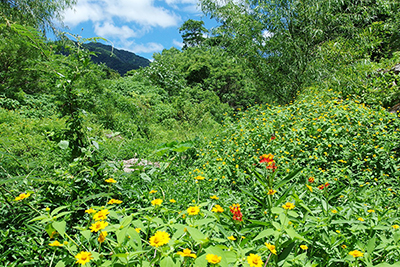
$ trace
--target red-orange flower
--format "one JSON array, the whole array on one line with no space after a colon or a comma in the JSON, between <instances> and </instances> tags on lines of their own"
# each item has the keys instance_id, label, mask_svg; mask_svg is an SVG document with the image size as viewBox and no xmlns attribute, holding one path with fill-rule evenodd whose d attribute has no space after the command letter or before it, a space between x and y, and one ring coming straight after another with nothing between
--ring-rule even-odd
<instances>
[{"instance_id":1,"label":"red-orange flower","mask_svg":"<svg viewBox=\"0 0 400 267\"><path fill-rule=\"evenodd\" d=\"M266 168L269 169L275 170L277 168L275 164L275 161L273 160L274 156L271 154L264 154L260 156L260 160L259 163L266 163Z\"/></svg>"},{"instance_id":2,"label":"red-orange flower","mask_svg":"<svg viewBox=\"0 0 400 267\"><path fill-rule=\"evenodd\" d=\"M327 181L325 184L322 184L317 187L321 190L328 187L330 185Z\"/></svg>"},{"instance_id":3,"label":"red-orange flower","mask_svg":"<svg viewBox=\"0 0 400 267\"><path fill-rule=\"evenodd\" d=\"M243 221L242 217L243 217L242 213L241 212L240 205L238 204L234 204L228 208L230 208L230 211L233 215L233 220L239 221Z\"/></svg>"},{"instance_id":4,"label":"red-orange flower","mask_svg":"<svg viewBox=\"0 0 400 267\"><path fill-rule=\"evenodd\" d=\"M314 177L309 177L308 180L311 184L312 183L315 181Z\"/></svg>"}]
</instances>

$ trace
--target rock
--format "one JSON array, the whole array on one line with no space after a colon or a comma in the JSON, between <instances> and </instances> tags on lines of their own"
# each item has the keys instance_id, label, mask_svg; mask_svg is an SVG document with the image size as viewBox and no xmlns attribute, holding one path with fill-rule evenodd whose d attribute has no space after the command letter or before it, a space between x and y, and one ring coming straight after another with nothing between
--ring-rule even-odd
<instances>
[{"instance_id":1,"label":"rock","mask_svg":"<svg viewBox=\"0 0 400 267\"><path fill-rule=\"evenodd\" d=\"M391 72L395 72L393 73L397 75L400 73L400 63L396 64L392 69L391 67Z\"/></svg>"},{"instance_id":2,"label":"rock","mask_svg":"<svg viewBox=\"0 0 400 267\"><path fill-rule=\"evenodd\" d=\"M389 109L389 112L392 113L400 113L400 103L399 103L395 105Z\"/></svg>"},{"instance_id":3,"label":"rock","mask_svg":"<svg viewBox=\"0 0 400 267\"><path fill-rule=\"evenodd\" d=\"M133 159L123 160L122 161L124 168L124 172L132 172L138 169L133 168L131 167L140 166L148 166L150 165L159 168L160 166L161 165L157 162L151 162L144 159L132 158Z\"/></svg>"}]
</instances>

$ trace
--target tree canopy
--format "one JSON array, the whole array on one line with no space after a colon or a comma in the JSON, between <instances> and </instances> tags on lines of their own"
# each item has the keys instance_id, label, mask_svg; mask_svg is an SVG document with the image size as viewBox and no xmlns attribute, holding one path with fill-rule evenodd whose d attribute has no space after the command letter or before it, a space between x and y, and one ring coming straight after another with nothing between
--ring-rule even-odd
<instances>
[{"instance_id":1,"label":"tree canopy","mask_svg":"<svg viewBox=\"0 0 400 267\"><path fill-rule=\"evenodd\" d=\"M23 25L28 25L43 30L41 31L51 30L55 30L54 22L54 18L60 21L62 17L62 13L65 9L73 7L74 4L76 4L76 0L0 0L0 22L10 21L19 23Z\"/></svg>"}]
</instances>

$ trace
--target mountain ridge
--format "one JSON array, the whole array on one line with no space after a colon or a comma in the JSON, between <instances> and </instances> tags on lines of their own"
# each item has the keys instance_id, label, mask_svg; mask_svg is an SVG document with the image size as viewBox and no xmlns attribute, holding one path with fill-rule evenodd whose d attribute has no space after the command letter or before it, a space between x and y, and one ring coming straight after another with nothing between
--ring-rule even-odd
<instances>
[{"instance_id":1,"label":"mountain ridge","mask_svg":"<svg viewBox=\"0 0 400 267\"><path fill-rule=\"evenodd\" d=\"M89 42L83 45L90 51L96 53L96 55L91 57L92 61L98 64L103 63L110 68L117 71L122 77L126 72L135 69L140 69L138 68L149 66L150 60L140 56L136 55L135 53L120 49L116 49L110 45L107 45L100 43Z\"/></svg>"}]
</instances>

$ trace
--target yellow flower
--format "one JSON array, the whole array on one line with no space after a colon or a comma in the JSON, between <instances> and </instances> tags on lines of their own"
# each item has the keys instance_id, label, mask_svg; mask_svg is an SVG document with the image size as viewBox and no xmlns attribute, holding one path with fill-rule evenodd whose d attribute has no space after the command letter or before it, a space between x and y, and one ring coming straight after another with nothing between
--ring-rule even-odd
<instances>
[{"instance_id":1,"label":"yellow flower","mask_svg":"<svg viewBox=\"0 0 400 267\"><path fill-rule=\"evenodd\" d=\"M307 185L305 186L310 190L308 191L313 192L313 188L311 186Z\"/></svg>"},{"instance_id":2,"label":"yellow flower","mask_svg":"<svg viewBox=\"0 0 400 267\"><path fill-rule=\"evenodd\" d=\"M223 258L213 254L207 254L206 257L207 261L212 264L216 264L220 262L221 260Z\"/></svg>"},{"instance_id":3,"label":"yellow flower","mask_svg":"<svg viewBox=\"0 0 400 267\"><path fill-rule=\"evenodd\" d=\"M277 253L275 245L270 244L266 242L265 244L270 251L272 253L276 255L277 255Z\"/></svg>"},{"instance_id":4,"label":"yellow flower","mask_svg":"<svg viewBox=\"0 0 400 267\"><path fill-rule=\"evenodd\" d=\"M308 248L308 246L306 245L300 245L300 248L303 250L307 250Z\"/></svg>"},{"instance_id":5,"label":"yellow flower","mask_svg":"<svg viewBox=\"0 0 400 267\"><path fill-rule=\"evenodd\" d=\"M54 242L50 243L49 242L49 246L55 247L59 247L64 245L58 242L60 241L55 240Z\"/></svg>"},{"instance_id":6,"label":"yellow flower","mask_svg":"<svg viewBox=\"0 0 400 267\"><path fill-rule=\"evenodd\" d=\"M206 178L202 176L198 176L194 178L197 180L203 180Z\"/></svg>"},{"instance_id":7,"label":"yellow flower","mask_svg":"<svg viewBox=\"0 0 400 267\"><path fill-rule=\"evenodd\" d=\"M123 202L120 200L114 199L110 199L112 200L109 200L107 204L120 204Z\"/></svg>"},{"instance_id":8,"label":"yellow flower","mask_svg":"<svg viewBox=\"0 0 400 267\"><path fill-rule=\"evenodd\" d=\"M400 226L398 225L393 225L392 228L397 229L399 229Z\"/></svg>"},{"instance_id":9,"label":"yellow flower","mask_svg":"<svg viewBox=\"0 0 400 267\"><path fill-rule=\"evenodd\" d=\"M94 215L93 218L96 221L102 220L106 220L107 218L107 216L109 213L108 209L103 209L105 210L101 210Z\"/></svg>"},{"instance_id":10,"label":"yellow flower","mask_svg":"<svg viewBox=\"0 0 400 267\"><path fill-rule=\"evenodd\" d=\"M376 212L372 209L367 210L368 213L371 213Z\"/></svg>"},{"instance_id":11,"label":"yellow flower","mask_svg":"<svg viewBox=\"0 0 400 267\"><path fill-rule=\"evenodd\" d=\"M161 205L163 201L162 199L155 199L151 201L151 204L154 206Z\"/></svg>"},{"instance_id":12,"label":"yellow flower","mask_svg":"<svg viewBox=\"0 0 400 267\"><path fill-rule=\"evenodd\" d=\"M348 248L347 247L344 243L341 247L344 249Z\"/></svg>"},{"instance_id":13,"label":"yellow flower","mask_svg":"<svg viewBox=\"0 0 400 267\"><path fill-rule=\"evenodd\" d=\"M103 243L105 240L108 233L106 231L102 231L99 236L98 238L98 242L101 243Z\"/></svg>"},{"instance_id":14,"label":"yellow flower","mask_svg":"<svg viewBox=\"0 0 400 267\"><path fill-rule=\"evenodd\" d=\"M219 205L215 205L212 209L211 211L217 213L221 213L225 210Z\"/></svg>"},{"instance_id":15,"label":"yellow flower","mask_svg":"<svg viewBox=\"0 0 400 267\"><path fill-rule=\"evenodd\" d=\"M172 203L176 203L176 201L177 200L173 199L168 200Z\"/></svg>"},{"instance_id":16,"label":"yellow flower","mask_svg":"<svg viewBox=\"0 0 400 267\"><path fill-rule=\"evenodd\" d=\"M349 254L350 255L354 257L354 258L359 257L361 257L365 254L357 250L353 250L355 251L350 251Z\"/></svg>"},{"instance_id":17,"label":"yellow flower","mask_svg":"<svg viewBox=\"0 0 400 267\"><path fill-rule=\"evenodd\" d=\"M151 194L158 192L155 190L152 190L148 193Z\"/></svg>"},{"instance_id":18,"label":"yellow flower","mask_svg":"<svg viewBox=\"0 0 400 267\"><path fill-rule=\"evenodd\" d=\"M211 199L218 200L220 198L215 195L214 195L210 197Z\"/></svg>"},{"instance_id":19,"label":"yellow flower","mask_svg":"<svg viewBox=\"0 0 400 267\"><path fill-rule=\"evenodd\" d=\"M21 193L17 198L16 196L15 201L23 200L23 199L27 198L32 194L28 193Z\"/></svg>"},{"instance_id":20,"label":"yellow flower","mask_svg":"<svg viewBox=\"0 0 400 267\"><path fill-rule=\"evenodd\" d=\"M341 232L340 230L336 230L336 231L339 235Z\"/></svg>"},{"instance_id":21,"label":"yellow flower","mask_svg":"<svg viewBox=\"0 0 400 267\"><path fill-rule=\"evenodd\" d=\"M198 206L192 206L188 208L187 211L188 215L196 215L198 214L200 210Z\"/></svg>"},{"instance_id":22,"label":"yellow flower","mask_svg":"<svg viewBox=\"0 0 400 267\"><path fill-rule=\"evenodd\" d=\"M100 221L98 221L91 225L90 230L91 228L91 232L98 232L100 230L104 229L108 224L108 222Z\"/></svg>"},{"instance_id":23,"label":"yellow flower","mask_svg":"<svg viewBox=\"0 0 400 267\"><path fill-rule=\"evenodd\" d=\"M236 239L233 235L226 238L230 239L229 240L235 241Z\"/></svg>"},{"instance_id":24,"label":"yellow flower","mask_svg":"<svg viewBox=\"0 0 400 267\"><path fill-rule=\"evenodd\" d=\"M267 194L269 195L273 195L278 191L271 189L269 189Z\"/></svg>"},{"instance_id":25,"label":"yellow flower","mask_svg":"<svg viewBox=\"0 0 400 267\"><path fill-rule=\"evenodd\" d=\"M168 243L170 239L170 238L169 234L163 231L157 231L150 239L149 241L151 246L155 247L159 247L164 245Z\"/></svg>"},{"instance_id":26,"label":"yellow flower","mask_svg":"<svg viewBox=\"0 0 400 267\"><path fill-rule=\"evenodd\" d=\"M77 259L76 263L84 265L89 262L90 262L91 259L93 259L92 254L89 252L85 252L83 251L79 253L74 257Z\"/></svg>"},{"instance_id":27,"label":"yellow flower","mask_svg":"<svg viewBox=\"0 0 400 267\"><path fill-rule=\"evenodd\" d=\"M138 233L140 233L141 228L135 228L135 231Z\"/></svg>"},{"instance_id":28,"label":"yellow flower","mask_svg":"<svg viewBox=\"0 0 400 267\"><path fill-rule=\"evenodd\" d=\"M108 178L110 179L106 179L105 182L110 183L116 183L117 181L112 178Z\"/></svg>"},{"instance_id":29,"label":"yellow flower","mask_svg":"<svg viewBox=\"0 0 400 267\"><path fill-rule=\"evenodd\" d=\"M364 221L364 219L360 217L361 218L359 218L356 220L363 221Z\"/></svg>"},{"instance_id":30,"label":"yellow flower","mask_svg":"<svg viewBox=\"0 0 400 267\"><path fill-rule=\"evenodd\" d=\"M289 209L290 210L294 208L296 206L292 203L288 202L285 204L281 206L285 209Z\"/></svg>"},{"instance_id":31,"label":"yellow flower","mask_svg":"<svg viewBox=\"0 0 400 267\"><path fill-rule=\"evenodd\" d=\"M336 214L338 211L336 209L332 209L334 210L331 210L331 212Z\"/></svg>"},{"instance_id":32,"label":"yellow flower","mask_svg":"<svg viewBox=\"0 0 400 267\"><path fill-rule=\"evenodd\" d=\"M262 267L263 263L261 259L261 257L256 254L250 254L247 258L248 264L249 262L250 267Z\"/></svg>"},{"instance_id":33,"label":"yellow flower","mask_svg":"<svg viewBox=\"0 0 400 267\"><path fill-rule=\"evenodd\" d=\"M90 209L85 210L85 213L92 214L90 213L95 213L96 211L94 209L90 208Z\"/></svg>"},{"instance_id":34,"label":"yellow flower","mask_svg":"<svg viewBox=\"0 0 400 267\"><path fill-rule=\"evenodd\" d=\"M194 254L190 252L192 251L189 249L185 249L181 252L182 251L177 252L177 254L182 256L185 257L190 257L194 258L198 257Z\"/></svg>"}]
</instances>

